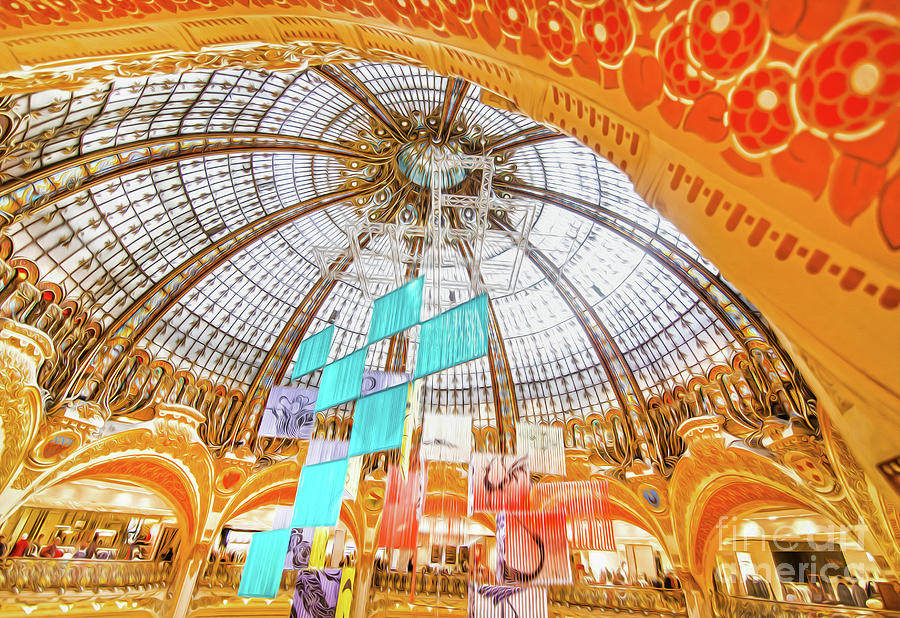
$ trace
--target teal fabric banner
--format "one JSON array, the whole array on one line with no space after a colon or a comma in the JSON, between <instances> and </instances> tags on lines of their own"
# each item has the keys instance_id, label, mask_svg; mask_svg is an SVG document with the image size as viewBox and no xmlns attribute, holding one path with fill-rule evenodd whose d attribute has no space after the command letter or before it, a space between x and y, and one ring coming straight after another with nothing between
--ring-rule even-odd
<instances>
[{"instance_id":1,"label":"teal fabric banner","mask_svg":"<svg viewBox=\"0 0 900 618\"><path fill-rule=\"evenodd\" d=\"M368 453L399 448L402 443L404 422L407 404L409 385L405 383L360 399L356 402L348 455L352 457Z\"/></svg>"},{"instance_id":2,"label":"teal fabric banner","mask_svg":"<svg viewBox=\"0 0 900 618\"><path fill-rule=\"evenodd\" d=\"M487 353L488 345L488 296L483 294L465 303L436 316L422 324L416 362L415 378L419 378L474 359Z\"/></svg>"},{"instance_id":3,"label":"teal fabric banner","mask_svg":"<svg viewBox=\"0 0 900 618\"><path fill-rule=\"evenodd\" d=\"M420 319L424 284L424 277L420 277L412 281L374 301L373 310L368 338L369 343L375 342L404 330L419 323Z\"/></svg>"},{"instance_id":4,"label":"teal fabric banner","mask_svg":"<svg viewBox=\"0 0 900 618\"><path fill-rule=\"evenodd\" d=\"M299 348L291 379L294 380L314 370L322 368L326 365L332 342L334 330L334 326L332 325L302 341Z\"/></svg>"},{"instance_id":5,"label":"teal fabric banner","mask_svg":"<svg viewBox=\"0 0 900 618\"><path fill-rule=\"evenodd\" d=\"M363 348L325 366L321 377L315 409L316 412L336 406L359 397L361 392L367 348Z\"/></svg>"},{"instance_id":6,"label":"teal fabric banner","mask_svg":"<svg viewBox=\"0 0 900 618\"><path fill-rule=\"evenodd\" d=\"M302 466L295 501L291 524L292 528L327 526L334 526L338 521L344 485L348 467L348 458L343 458L316 464ZM285 558L282 553L282 563Z\"/></svg>"},{"instance_id":7,"label":"teal fabric banner","mask_svg":"<svg viewBox=\"0 0 900 618\"><path fill-rule=\"evenodd\" d=\"M291 529L280 529L278 530L257 532L252 535L244 567L242 571L239 587L238 596L243 597L263 598L274 599L278 593L290 540Z\"/></svg>"}]
</instances>

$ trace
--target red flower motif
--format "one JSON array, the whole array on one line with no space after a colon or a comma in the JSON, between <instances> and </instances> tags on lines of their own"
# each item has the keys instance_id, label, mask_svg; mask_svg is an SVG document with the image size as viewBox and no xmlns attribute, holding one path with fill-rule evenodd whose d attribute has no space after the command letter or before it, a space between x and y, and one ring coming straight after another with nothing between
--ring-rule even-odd
<instances>
[{"instance_id":1,"label":"red flower motif","mask_svg":"<svg viewBox=\"0 0 900 618\"><path fill-rule=\"evenodd\" d=\"M30 17L31 9L25 4L25 0L0 0L0 11L19 17Z\"/></svg>"},{"instance_id":2,"label":"red flower motif","mask_svg":"<svg viewBox=\"0 0 900 618\"><path fill-rule=\"evenodd\" d=\"M587 11L582 22L583 34L596 53L601 64L610 68L618 68L627 52L633 44L635 37L635 30L626 6L622 0L607 0L607 1Z\"/></svg>"},{"instance_id":3,"label":"red flower motif","mask_svg":"<svg viewBox=\"0 0 900 618\"><path fill-rule=\"evenodd\" d=\"M521 0L488 0L488 5L491 12L497 19L503 32L510 36L518 38L528 26L528 10Z\"/></svg>"},{"instance_id":4,"label":"red flower motif","mask_svg":"<svg viewBox=\"0 0 900 618\"><path fill-rule=\"evenodd\" d=\"M857 133L870 127L893 111L900 100L900 28L869 20L856 23L841 29L827 42L817 47L799 67L796 102L799 113L809 125L827 132Z\"/></svg>"},{"instance_id":5,"label":"red flower motif","mask_svg":"<svg viewBox=\"0 0 900 618\"><path fill-rule=\"evenodd\" d=\"M466 21L471 18L473 10L473 0L445 0L444 4L447 10L453 13L459 20Z\"/></svg>"},{"instance_id":6,"label":"red flower motif","mask_svg":"<svg viewBox=\"0 0 900 618\"><path fill-rule=\"evenodd\" d=\"M790 108L790 88L793 76L786 70L778 67L770 67L754 71L744 76L732 91L729 109L729 121L737 143L748 153L757 153L769 150L786 143L794 132L796 124Z\"/></svg>"},{"instance_id":7,"label":"red flower motif","mask_svg":"<svg viewBox=\"0 0 900 618\"><path fill-rule=\"evenodd\" d=\"M423 18L430 24L439 28L443 26L444 22L442 10L439 4L439 0L412 0L412 4L415 8L415 12L422 18ZM403 1L410 2L408 0Z\"/></svg>"},{"instance_id":8,"label":"red flower motif","mask_svg":"<svg viewBox=\"0 0 900 618\"><path fill-rule=\"evenodd\" d=\"M689 41L691 53L705 71L717 79L727 79L738 74L753 63L760 56L766 43L767 33L763 9L759 0L699 0L692 8L690 16Z\"/></svg>"},{"instance_id":9,"label":"red flower motif","mask_svg":"<svg viewBox=\"0 0 900 618\"><path fill-rule=\"evenodd\" d=\"M558 62L567 62L571 57L575 47L575 37L574 28L571 21L563 10L556 3L548 3L540 7L537 18L537 31L542 43L552 58Z\"/></svg>"},{"instance_id":10,"label":"red flower motif","mask_svg":"<svg viewBox=\"0 0 900 618\"><path fill-rule=\"evenodd\" d=\"M713 84L710 80L702 76L688 61L686 48L685 25L683 19L679 19L668 27L660 36L657 42L657 56L663 69L664 84L668 92L675 97L685 99L694 99L705 92L712 88Z\"/></svg>"}]
</instances>

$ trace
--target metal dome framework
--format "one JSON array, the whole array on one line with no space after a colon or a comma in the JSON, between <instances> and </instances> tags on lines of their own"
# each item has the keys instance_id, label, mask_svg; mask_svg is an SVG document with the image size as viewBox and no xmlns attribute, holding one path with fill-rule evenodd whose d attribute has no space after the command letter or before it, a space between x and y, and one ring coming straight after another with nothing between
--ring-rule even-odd
<instances>
[{"instance_id":1,"label":"metal dome framework","mask_svg":"<svg viewBox=\"0 0 900 618\"><path fill-rule=\"evenodd\" d=\"M499 424L500 406L518 418L559 423L615 410L647 410L647 402L725 367L757 345L778 348L761 322L685 237L641 200L620 170L579 143L513 112L486 105L477 86L407 65L360 63L281 73L247 70L201 71L116 81L92 90L25 94L13 102L22 121L0 165L0 205L9 218L4 231L20 256L36 262L45 279L90 302L104 334L78 371L97 365L116 340L128 342L121 349L145 348L150 357L246 394L245 402L263 396L269 386L283 382L300 338L335 324L335 358L363 344L371 306L357 285L323 278L310 249L327 246L341 253L332 268L352 268L343 231L374 212L394 212L416 192L415 182L397 172L398 155L417 134L445 143L454 138L495 157L494 187L498 194L534 203L535 220L515 290L491 297L492 355L427 379L426 406L471 409L479 425ZM400 345L393 340L375 348L366 366L398 370L413 340ZM484 264L501 263L513 246L485 246ZM74 375L60 399L77 398L82 384ZM464 255L455 267L466 273Z\"/></svg>"}]
</instances>

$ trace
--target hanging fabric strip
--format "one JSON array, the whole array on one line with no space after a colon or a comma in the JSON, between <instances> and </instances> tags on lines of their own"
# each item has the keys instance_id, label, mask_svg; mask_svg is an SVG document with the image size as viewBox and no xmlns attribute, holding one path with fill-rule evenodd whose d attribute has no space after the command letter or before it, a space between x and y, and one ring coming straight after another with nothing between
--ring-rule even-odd
<instances>
[{"instance_id":1,"label":"hanging fabric strip","mask_svg":"<svg viewBox=\"0 0 900 618\"><path fill-rule=\"evenodd\" d=\"M421 517L425 478L426 474L423 468L411 471L408 478L404 481L399 467L391 465L388 470L381 524L379 531L379 545L388 549L399 549L414 550L417 546L419 524Z\"/></svg>"},{"instance_id":2,"label":"hanging fabric strip","mask_svg":"<svg viewBox=\"0 0 900 618\"><path fill-rule=\"evenodd\" d=\"M324 367L327 362L332 342L334 331L334 326L330 325L325 329L301 342L298 352L291 379L295 380L312 371Z\"/></svg>"},{"instance_id":3,"label":"hanging fabric strip","mask_svg":"<svg viewBox=\"0 0 900 618\"><path fill-rule=\"evenodd\" d=\"M561 511L505 511L497 515L497 543L498 579L502 584L525 585L556 585L573 583L566 531L565 513Z\"/></svg>"},{"instance_id":4,"label":"hanging fabric strip","mask_svg":"<svg viewBox=\"0 0 900 618\"><path fill-rule=\"evenodd\" d=\"M287 552L291 533L290 529L256 532L252 536L240 582L238 596L242 597L265 598L274 599L277 595L280 586L284 563L284 557Z\"/></svg>"},{"instance_id":5,"label":"hanging fabric strip","mask_svg":"<svg viewBox=\"0 0 900 618\"><path fill-rule=\"evenodd\" d=\"M325 366L322 373L315 410L317 412L336 406L359 397L361 392L362 381L367 352L367 348L363 348Z\"/></svg>"},{"instance_id":6,"label":"hanging fabric strip","mask_svg":"<svg viewBox=\"0 0 900 618\"><path fill-rule=\"evenodd\" d=\"M300 527L334 526L338 520L348 464L348 460L346 458L302 467L295 502L291 526L295 528Z\"/></svg>"},{"instance_id":7,"label":"hanging fabric strip","mask_svg":"<svg viewBox=\"0 0 900 618\"><path fill-rule=\"evenodd\" d=\"M313 540L316 529L311 527L304 528L295 528L290 530L290 540L284 564L284 570L298 570L310 568L310 559L312 551Z\"/></svg>"},{"instance_id":8,"label":"hanging fabric strip","mask_svg":"<svg viewBox=\"0 0 900 618\"><path fill-rule=\"evenodd\" d=\"M528 456L530 471L565 476L565 454L562 427L521 421L516 424L516 447L519 454Z\"/></svg>"},{"instance_id":9,"label":"hanging fabric strip","mask_svg":"<svg viewBox=\"0 0 900 618\"><path fill-rule=\"evenodd\" d=\"M340 584L342 577L342 569L325 569L323 570L310 570L300 571L296 581L290 616L294 618L334 618L338 601Z\"/></svg>"},{"instance_id":10,"label":"hanging fabric strip","mask_svg":"<svg viewBox=\"0 0 900 618\"><path fill-rule=\"evenodd\" d=\"M612 522L609 513L608 481L603 478L589 481L552 482L536 484L533 489L532 505L536 510L557 509L565 511L570 521L572 534L571 539L574 548L608 551L615 551L615 541Z\"/></svg>"},{"instance_id":11,"label":"hanging fabric strip","mask_svg":"<svg viewBox=\"0 0 900 618\"><path fill-rule=\"evenodd\" d=\"M348 454L352 457L369 453L399 448L402 444L404 421L406 413L409 388L408 384L402 384L360 399L356 402Z\"/></svg>"},{"instance_id":12,"label":"hanging fabric strip","mask_svg":"<svg viewBox=\"0 0 900 618\"><path fill-rule=\"evenodd\" d=\"M263 413L258 432L258 436L298 439L308 439L312 437L315 426L315 414L314 410L318 391L314 389L283 387L273 387L270 391Z\"/></svg>"},{"instance_id":13,"label":"hanging fabric strip","mask_svg":"<svg viewBox=\"0 0 900 618\"><path fill-rule=\"evenodd\" d=\"M343 500L355 500L357 496L361 475L363 457L350 457L348 461L347 475L345 479L343 495Z\"/></svg>"},{"instance_id":14,"label":"hanging fabric strip","mask_svg":"<svg viewBox=\"0 0 900 618\"><path fill-rule=\"evenodd\" d=\"M345 440L331 440L316 438L309 441L304 466L311 465L346 458L348 454L349 445L349 441Z\"/></svg>"},{"instance_id":15,"label":"hanging fabric strip","mask_svg":"<svg viewBox=\"0 0 900 618\"><path fill-rule=\"evenodd\" d=\"M527 458L523 456L486 453L475 453L472 457L469 472L469 515L478 512L494 512L502 510L524 510L528 508L528 500L530 489L530 477Z\"/></svg>"},{"instance_id":16,"label":"hanging fabric strip","mask_svg":"<svg viewBox=\"0 0 900 618\"><path fill-rule=\"evenodd\" d=\"M415 377L419 378L480 357L487 353L488 345L488 296L483 294L476 298L436 316L422 324L420 333L415 372Z\"/></svg>"},{"instance_id":17,"label":"hanging fabric strip","mask_svg":"<svg viewBox=\"0 0 900 618\"><path fill-rule=\"evenodd\" d=\"M394 386L409 382L412 376L406 373L389 372L377 370L368 369L363 372L363 379L360 396L364 397Z\"/></svg>"},{"instance_id":18,"label":"hanging fabric strip","mask_svg":"<svg viewBox=\"0 0 900 618\"><path fill-rule=\"evenodd\" d=\"M472 450L472 414L443 414L427 412L424 416L421 446L421 456L425 459L431 461L442 461L466 463L470 461Z\"/></svg>"},{"instance_id":19,"label":"hanging fabric strip","mask_svg":"<svg viewBox=\"0 0 900 618\"><path fill-rule=\"evenodd\" d=\"M468 618L548 618L547 587L529 587L478 585L470 582L469 594Z\"/></svg>"},{"instance_id":20,"label":"hanging fabric strip","mask_svg":"<svg viewBox=\"0 0 900 618\"><path fill-rule=\"evenodd\" d=\"M321 569L325 567L327 543L329 536L329 532L328 528L321 527L315 528L310 550L309 565L309 569Z\"/></svg>"},{"instance_id":21,"label":"hanging fabric strip","mask_svg":"<svg viewBox=\"0 0 900 618\"><path fill-rule=\"evenodd\" d=\"M336 609L335 618L350 618L350 614L353 595L353 589L355 581L355 567L348 566L343 568L340 584L338 601Z\"/></svg>"},{"instance_id":22,"label":"hanging fabric strip","mask_svg":"<svg viewBox=\"0 0 900 618\"><path fill-rule=\"evenodd\" d=\"M424 281L424 277L420 277L375 300L372 315L368 337L368 343L372 343L395 334L419 323L421 312Z\"/></svg>"}]
</instances>

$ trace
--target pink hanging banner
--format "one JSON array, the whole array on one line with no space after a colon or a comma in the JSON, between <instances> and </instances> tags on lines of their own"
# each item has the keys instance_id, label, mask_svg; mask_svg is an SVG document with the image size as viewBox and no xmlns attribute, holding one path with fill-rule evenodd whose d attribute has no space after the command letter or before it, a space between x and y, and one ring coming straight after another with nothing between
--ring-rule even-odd
<instances>
[{"instance_id":1,"label":"pink hanging banner","mask_svg":"<svg viewBox=\"0 0 900 618\"><path fill-rule=\"evenodd\" d=\"M536 509L556 509L564 511L569 516L572 546L576 548L606 551L616 551L611 516L607 480L600 479L588 481L552 482L536 484L533 488L532 506Z\"/></svg>"},{"instance_id":2,"label":"pink hanging banner","mask_svg":"<svg viewBox=\"0 0 900 618\"><path fill-rule=\"evenodd\" d=\"M573 584L566 531L565 514L561 511L511 511L499 513L497 517L497 541L498 579L502 584L523 585L548 585Z\"/></svg>"},{"instance_id":3,"label":"pink hanging banner","mask_svg":"<svg viewBox=\"0 0 900 618\"><path fill-rule=\"evenodd\" d=\"M469 473L469 515L478 512L494 512L504 510L527 510L528 500L530 488L530 476L526 456L506 455L486 453L475 453L472 458Z\"/></svg>"},{"instance_id":4,"label":"pink hanging banner","mask_svg":"<svg viewBox=\"0 0 900 618\"><path fill-rule=\"evenodd\" d=\"M425 476L424 469L411 470L407 479L403 480L401 468L391 465L388 470L382 519L379 532L379 546L391 549L415 549L417 545L419 527L422 511Z\"/></svg>"}]
</instances>

